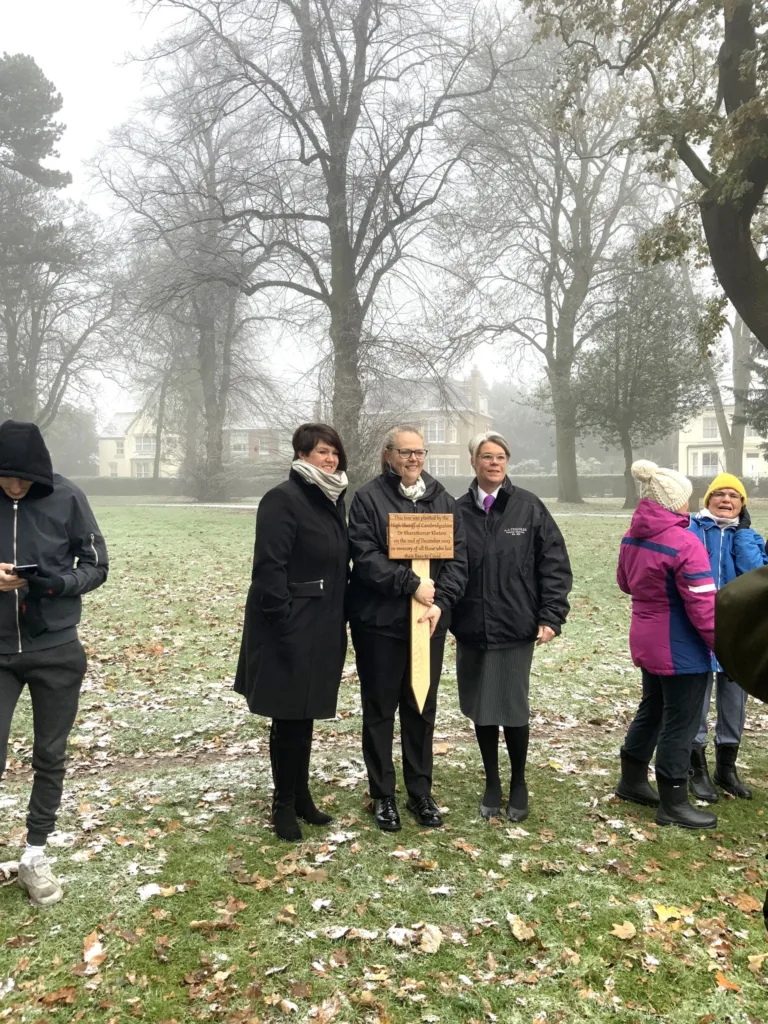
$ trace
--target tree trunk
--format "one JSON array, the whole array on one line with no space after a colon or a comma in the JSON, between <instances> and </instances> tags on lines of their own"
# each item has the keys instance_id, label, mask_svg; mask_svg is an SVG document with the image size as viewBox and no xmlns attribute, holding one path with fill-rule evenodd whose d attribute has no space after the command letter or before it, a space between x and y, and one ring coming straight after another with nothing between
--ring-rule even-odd
<instances>
[{"instance_id":1,"label":"tree trunk","mask_svg":"<svg viewBox=\"0 0 768 1024\"><path fill-rule=\"evenodd\" d=\"M744 442L746 423L746 412L752 376L750 366L752 350L752 339L749 331L741 317L737 315L735 323L731 329L732 339L733 389L734 399L734 415L731 434L733 453L732 466L728 466L728 471L741 478L744 470L743 463Z\"/></svg>"},{"instance_id":2,"label":"tree trunk","mask_svg":"<svg viewBox=\"0 0 768 1024\"><path fill-rule=\"evenodd\" d=\"M621 439L625 465L624 469L625 485L625 499L623 508L634 510L637 506L637 488L631 469L634 459L633 447L631 438L628 433L623 433Z\"/></svg>"},{"instance_id":3,"label":"tree trunk","mask_svg":"<svg viewBox=\"0 0 768 1024\"><path fill-rule=\"evenodd\" d=\"M168 385L170 370L167 370L163 377L160 390L156 417L155 440L155 453L153 469L153 479L157 481L160 477L162 457L162 447L166 404Z\"/></svg>"},{"instance_id":4,"label":"tree trunk","mask_svg":"<svg viewBox=\"0 0 768 1024\"><path fill-rule=\"evenodd\" d=\"M565 370L560 366L548 369L548 373L552 394L556 441L558 487L558 501L562 503L582 504L578 478L576 445L577 439L576 405L572 391L569 366Z\"/></svg>"},{"instance_id":5,"label":"tree trunk","mask_svg":"<svg viewBox=\"0 0 768 1024\"><path fill-rule=\"evenodd\" d=\"M751 236L751 215L742 209L737 202L718 202L716 198L708 198L700 203L701 218L714 271L725 293L747 326L763 346L768 348L768 271L756 250Z\"/></svg>"},{"instance_id":6,"label":"tree trunk","mask_svg":"<svg viewBox=\"0 0 768 1024\"><path fill-rule=\"evenodd\" d=\"M348 459L348 473L351 491L356 490L368 477L369 467L363 465L360 435L360 423L363 400L363 394L359 373L359 352L362 329L362 316L356 295L349 295L345 302L333 306L330 331L334 352L334 367L333 424L341 436Z\"/></svg>"},{"instance_id":7,"label":"tree trunk","mask_svg":"<svg viewBox=\"0 0 768 1024\"><path fill-rule=\"evenodd\" d=\"M710 360L706 357L703 361L704 373L712 399L720 437L724 448L727 472L739 475L741 471L733 468L735 463L735 454L733 434L726 415L719 384ZM742 433L742 446L743 444L743 431Z\"/></svg>"}]
</instances>

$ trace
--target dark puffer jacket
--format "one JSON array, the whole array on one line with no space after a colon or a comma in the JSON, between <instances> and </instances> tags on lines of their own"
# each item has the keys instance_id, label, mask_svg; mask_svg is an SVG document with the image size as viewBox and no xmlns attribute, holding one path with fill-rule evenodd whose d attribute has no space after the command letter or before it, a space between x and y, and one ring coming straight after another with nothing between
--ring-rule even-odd
<instances>
[{"instance_id":1,"label":"dark puffer jacket","mask_svg":"<svg viewBox=\"0 0 768 1024\"><path fill-rule=\"evenodd\" d=\"M441 484L426 473L421 474L426 486L425 494L416 503L399 493L400 477L388 470L358 490L351 504L349 519L349 536L353 567L348 591L347 616L353 628L398 638L407 638L410 634L410 597L418 590L419 582L408 561L389 560L387 536L389 513L407 513L454 514L455 502ZM433 560L430 564L430 575L435 585L435 601L442 613L434 635L444 634L450 624L452 609L463 593L467 577L466 542L460 516L454 515L454 558L450 560Z\"/></svg>"},{"instance_id":2,"label":"dark puffer jacket","mask_svg":"<svg viewBox=\"0 0 768 1024\"><path fill-rule=\"evenodd\" d=\"M535 641L539 625L550 626L558 635L570 609L568 598L572 585L572 573L564 540L550 513L538 497L514 486L507 477L487 515L477 504L477 480L456 503L467 537L469 577L464 596L455 608L451 630L461 643L482 649L501 648Z\"/></svg>"},{"instance_id":3,"label":"dark puffer jacket","mask_svg":"<svg viewBox=\"0 0 768 1024\"><path fill-rule=\"evenodd\" d=\"M0 654L11 654L54 647L75 641L82 608L81 595L102 586L108 576L108 557L105 542L86 497L78 487L62 476L53 473L50 455L38 427L34 424L9 420L0 425L0 476L32 481L32 486L24 498L14 502L0 488L0 562L12 565L37 564L41 570L64 577L64 592L58 597L42 597L39 610L46 631L40 632L39 622L31 634L24 612L28 598L27 590L0 593Z\"/></svg>"}]
</instances>

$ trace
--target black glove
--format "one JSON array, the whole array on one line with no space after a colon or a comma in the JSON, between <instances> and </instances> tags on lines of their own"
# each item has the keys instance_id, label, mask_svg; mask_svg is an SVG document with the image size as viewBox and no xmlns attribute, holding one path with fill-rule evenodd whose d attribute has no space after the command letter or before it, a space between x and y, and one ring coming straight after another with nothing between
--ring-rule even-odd
<instances>
[{"instance_id":1,"label":"black glove","mask_svg":"<svg viewBox=\"0 0 768 1024\"><path fill-rule=\"evenodd\" d=\"M65 588L65 582L63 577L57 574L47 572L38 568L37 570L19 570L17 576L27 582L30 596L34 599L39 599L43 597L56 597L61 595Z\"/></svg>"},{"instance_id":2,"label":"black glove","mask_svg":"<svg viewBox=\"0 0 768 1024\"><path fill-rule=\"evenodd\" d=\"M739 515L738 524L737 529L747 529L751 528L751 517L746 506L743 506Z\"/></svg>"}]
</instances>

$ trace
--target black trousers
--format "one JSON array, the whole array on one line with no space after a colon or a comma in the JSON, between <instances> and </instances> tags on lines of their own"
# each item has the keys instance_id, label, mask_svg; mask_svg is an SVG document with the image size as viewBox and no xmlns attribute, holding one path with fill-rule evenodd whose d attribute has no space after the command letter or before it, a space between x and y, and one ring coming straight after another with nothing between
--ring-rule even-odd
<instances>
[{"instance_id":1,"label":"black trousers","mask_svg":"<svg viewBox=\"0 0 768 1024\"><path fill-rule=\"evenodd\" d=\"M702 704L710 675L706 672L671 676L654 675L642 669L642 700L627 733L622 752L635 760L648 764L656 748L656 772L668 780L682 780L687 778L692 746L699 726Z\"/></svg>"},{"instance_id":2,"label":"black trousers","mask_svg":"<svg viewBox=\"0 0 768 1024\"><path fill-rule=\"evenodd\" d=\"M34 778L27 820L27 842L33 845L44 845L49 834L54 830L63 790L67 741L77 714L80 690L87 665L86 654L78 640L63 645L29 653L0 655L0 779L5 769L11 722L19 698L25 685L29 687L33 713L33 748L32 763Z\"/></svg>"},{"instance_id":3,"label":"black trousers","mask_svg":"<svg viewBox=\"0 0 768 1024\"><path fill-rule=\"evenodd\" d=\"M445 635L433 637L430 643L430 686L423 710L419 712L410 684L409 641L373 633L353 630L352 638L360 681L363 713L362 749L368 774L370 795L375 799L395 795L396 778L393 757L394 726L395 716L399 709L404 783L410 796L419 797L431 794L432 784L432 750L437 701L437 694L442 666Z\"/></svg>"}]
</instances>

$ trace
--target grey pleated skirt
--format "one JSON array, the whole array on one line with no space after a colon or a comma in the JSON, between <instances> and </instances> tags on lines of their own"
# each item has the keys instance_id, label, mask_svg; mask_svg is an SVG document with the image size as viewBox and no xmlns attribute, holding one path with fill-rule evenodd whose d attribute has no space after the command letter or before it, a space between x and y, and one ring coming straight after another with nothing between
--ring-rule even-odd
<instances>
[{"instance_id":1,"label":"grey pleated skirt","mask_svg":"<svg viewBox=\"0 0 768 1024\"><path fill-rule=\"evenodd\" d=\"M470 647L457 641L456 669L461 712L475 724L481 726L494 725L513 728L527 725L529 721L529 691L530 673L535 644L526 644L513 647L487 650Z\"/></svg>"}]
</instances>

